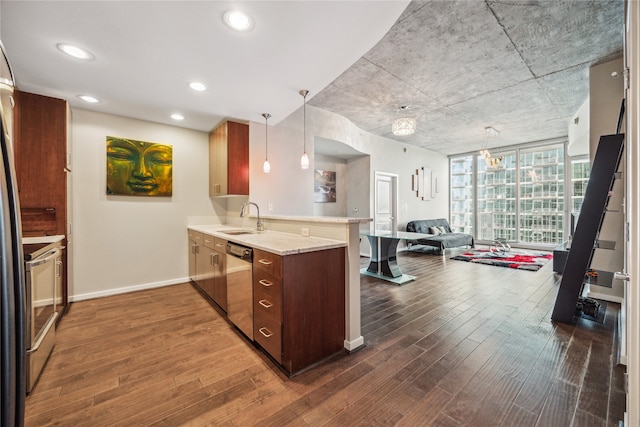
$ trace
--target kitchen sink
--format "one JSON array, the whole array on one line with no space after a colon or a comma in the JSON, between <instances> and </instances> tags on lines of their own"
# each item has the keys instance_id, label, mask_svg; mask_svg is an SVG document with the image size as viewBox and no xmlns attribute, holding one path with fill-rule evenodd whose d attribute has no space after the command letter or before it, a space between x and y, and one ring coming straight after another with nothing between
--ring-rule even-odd
<instances>
[{"instance_id":1,"label":"kitchen sink","mask_svg":"<svg viewBox=\"0 0 640 427\"><path fill-rule=\"evenodd\" d=\"M219 232L229 235L236 235L249 234L253 234L257 231L251 230L238 229L235 229L231 230L222 230Z\"/></svg>"}]
</instances>

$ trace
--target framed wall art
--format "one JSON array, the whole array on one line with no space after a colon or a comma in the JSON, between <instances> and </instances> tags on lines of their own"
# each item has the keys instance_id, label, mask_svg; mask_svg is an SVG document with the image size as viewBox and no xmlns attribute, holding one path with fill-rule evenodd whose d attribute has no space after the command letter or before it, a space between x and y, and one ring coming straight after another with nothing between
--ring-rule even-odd
<instances>
[{"instance_id":1,"label":"framed wall art","mask_svg":"<svg viewBox=\"0 0 640 427\"><path fill-rule=\"evenodd\" d=\"M106 191L108 195L148 196L163 197L168 197L172 195L172 146L149 142L117 137L107 136L106 141Z\"/></svg>"},{"instance_id":2,"label":"framed wall art","mask_svg":"<svg viewBox=\"0 0 640 427\"><path fill-rule=\"evenodd\" d=\"M314 170L314 203L336 203L336 171L318 170Z\"/></svg>"}]
</instances>

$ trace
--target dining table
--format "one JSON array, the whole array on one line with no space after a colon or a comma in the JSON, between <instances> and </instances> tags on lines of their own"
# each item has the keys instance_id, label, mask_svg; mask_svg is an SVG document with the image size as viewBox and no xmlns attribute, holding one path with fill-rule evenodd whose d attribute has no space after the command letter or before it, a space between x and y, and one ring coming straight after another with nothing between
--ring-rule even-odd
<instances>
[{"instance_id":1,"label":"dining table","mask_svg":"<svg viewBox=\"0 0 640 427\"><path fill-rule=\"evenodd\" d=\"M433 234L388 230L373 230L363 231L361 230L359 235L367 237L370 244L371 250L370 262L368 266L360 270L361 274L374 277L394 283L399 285L404 284L415 279L416 277L402 272L397 261L397 251L398 243L402 240L415 240L429 238L433 237Z\"/></svg>"}]
</instances>

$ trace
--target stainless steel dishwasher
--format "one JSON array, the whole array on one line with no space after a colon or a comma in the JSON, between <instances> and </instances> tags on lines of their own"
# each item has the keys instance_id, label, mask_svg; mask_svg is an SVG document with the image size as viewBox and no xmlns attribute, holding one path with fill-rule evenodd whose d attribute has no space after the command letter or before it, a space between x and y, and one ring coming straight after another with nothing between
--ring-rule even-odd
<instances>
[{"instance_id":1,"label":"stainless steel dishwasher","mask_svg":"<svg viewBox=\"0 0 640 427\"><path fill-rule=\"evenodd\" d=\"M253 341L253 287L252 258L253 252L251 248L233 243L228 241L226 250L227 256L227 312L229 320L234 324L248 337Z\"/></svg>"}]
</instances>

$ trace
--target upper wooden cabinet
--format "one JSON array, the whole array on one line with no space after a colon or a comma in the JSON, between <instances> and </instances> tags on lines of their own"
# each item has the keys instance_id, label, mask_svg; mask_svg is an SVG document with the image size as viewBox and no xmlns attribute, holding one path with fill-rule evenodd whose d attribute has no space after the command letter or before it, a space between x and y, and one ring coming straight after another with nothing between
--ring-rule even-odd
<instances>
[{"instance_id":1,"label":"upper wooden cabinet","mask_svg":"<svg viewBox=\"0 0 640 427\"><path fill-rule=\"evenodd\" d=\"M211 132L209 140L209 188L210 196L243 195L249 195L249 125L230 121L226 121Z\"/></svg>"},{"instance_id":2,"label":"upper wooden cabinet","mask_svg":"<svg viewBox=\"0 0 640 427\"><path fill-rule=\"evenodd\" d=\"M67 235L67 171L68 161L67 136L68 106L66 101L58 99L24 92L16 91L15 95L16 105L14 113L14 128L16 171L22 218L23 236Z\"/></svg>"}]
</instances>

